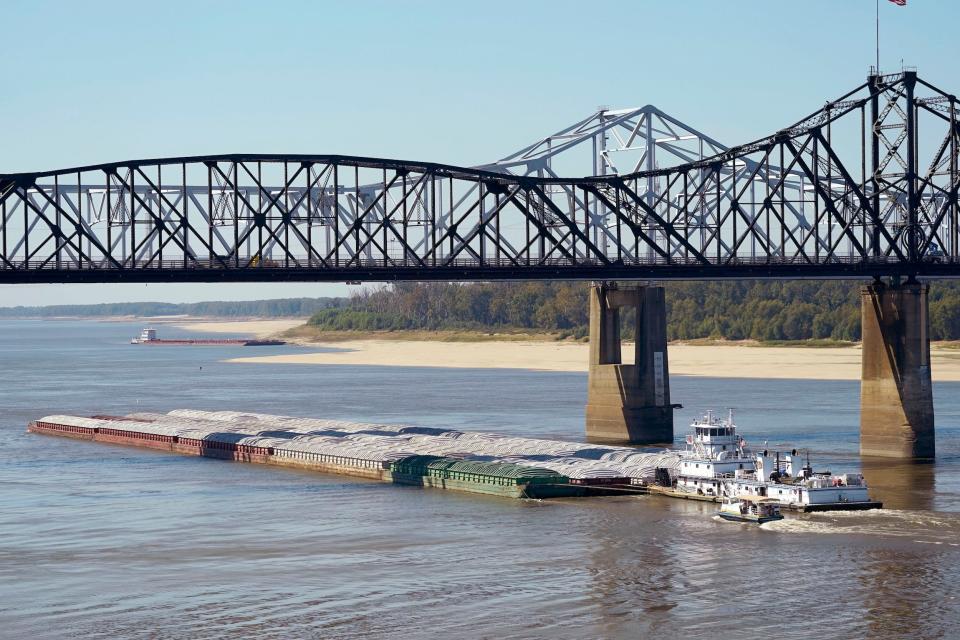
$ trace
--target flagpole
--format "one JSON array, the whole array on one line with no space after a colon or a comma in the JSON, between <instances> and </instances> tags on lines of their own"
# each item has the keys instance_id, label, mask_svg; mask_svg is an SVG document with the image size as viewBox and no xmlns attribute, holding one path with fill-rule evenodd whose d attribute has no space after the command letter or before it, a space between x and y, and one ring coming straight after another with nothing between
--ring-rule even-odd
<instances>
[{"instance_id":1,"label":"flagpole","mask_svg":"<svg viewBox=\"0 0 960 640\"><path fill-rule=\"evenodd\" d=\"M876 0L876 72L874 72L878 75L880 74L879 57L879 0Z\"/></svg>"}]
</instances>

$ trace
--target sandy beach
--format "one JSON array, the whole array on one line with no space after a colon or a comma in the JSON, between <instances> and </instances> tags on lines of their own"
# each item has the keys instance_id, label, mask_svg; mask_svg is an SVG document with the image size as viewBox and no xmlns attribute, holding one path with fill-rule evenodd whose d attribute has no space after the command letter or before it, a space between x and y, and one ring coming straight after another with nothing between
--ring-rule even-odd
<instances>
[{"instance_id":1,"label":"sandy beach","mask_svg":"<svg viewBox=\"0 0 960 640\"><path fill-rule=\"evenodd\" d=\"M461 342L374 340L354 340L313 346L334 348L339 351L232 358L229 362L316 365L361 365L472 368L513 368L565 372L583 372L587 371L588 345L583 343L557 342ZM818 348L804 347L769 347L742 345L705 345L671 344L668 349L671 374L717 377L842 380L860 380L860 350L859 346ZM934 381L960 381L960 350L933 347L931 356Z\"/></svg>"},{"instance_id":2,"label":"sandy beach","mask_svg":"<svg viewBox=\"0 0 960 640\"><path fill-rule=\"evenodd\" d=\"M229 362L254 364L353 365L460 368L502 368L565 372L586 372L589 346L583 342L525 341L502 341L460 342L420 340L357 339L325 343L312 343L305 346L333 349L337 351L231 358ZM860 380L860 346L838 347L771 347L748 344L695 344L674 343L667 347L671 374L715 377L840 380ZM238 334L261 338L270 337L303 324L301 319L253 319L232 321L196 320L173 323L188 331ZM934 381L960 381L960 350L935 344L931 348L932 373Z\"/></svg>"},{"instance_id":3,"label":"sandy beach","mask_svg":"<svg viewBox=\"0 0 960 640\"><path fill-rule=\"evenodd\" d=\"M217 333L243 334L251 337L262 338L270 337L287 330L304 324L305 319L297 319L256 319L231 321L211 320L191 320L187 322L173 322L174 326L189 331Z\"/></svg>"}]
</instances>

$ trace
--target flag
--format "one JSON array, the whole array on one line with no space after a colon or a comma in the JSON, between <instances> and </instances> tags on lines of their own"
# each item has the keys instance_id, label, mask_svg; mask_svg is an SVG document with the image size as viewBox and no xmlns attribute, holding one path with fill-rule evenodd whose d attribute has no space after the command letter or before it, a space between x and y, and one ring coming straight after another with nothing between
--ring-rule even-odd
<instances>
[{"instance_id":1,"label":"flag","mask_svg":"<svg viewBox=\"0 0 960 640\"><path fill-rule=\"evenodd\" d=\"M899 6L904 6L907 4L907 0L888 0L891 2Z\"/></svg>"}]
</instances>

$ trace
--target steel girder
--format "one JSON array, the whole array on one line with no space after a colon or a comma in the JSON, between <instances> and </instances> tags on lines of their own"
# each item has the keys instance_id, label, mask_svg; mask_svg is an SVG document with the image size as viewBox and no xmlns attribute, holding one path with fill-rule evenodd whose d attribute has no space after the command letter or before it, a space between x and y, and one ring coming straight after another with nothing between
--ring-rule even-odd
<instances>
[{"instance_id":1,"label":"steel girder","mask_svg":"<svg viewBox=\"0 0 960 640\"><path fill-rule=\"evenodd\" d=\"M872 275L960 276L956 100L909 72L875 77L792 126L749 144L729 149L652 107L622 111L604 110L497 163L471 168L429 163L328 155L230 155L142 160L33 173L0 175L0 282L113 281L329 280L590 278L862 277ZM553 169L584 144L594 162L593 177L563 178Z\"/></svg>"}]
</instances>

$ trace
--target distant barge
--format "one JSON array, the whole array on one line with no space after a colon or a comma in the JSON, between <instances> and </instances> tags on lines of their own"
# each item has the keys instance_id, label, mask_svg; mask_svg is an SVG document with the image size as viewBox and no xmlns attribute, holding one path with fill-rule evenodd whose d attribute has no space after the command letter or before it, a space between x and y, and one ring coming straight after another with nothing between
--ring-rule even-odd
<instances>
[{"instance_id":1,"label":"distant barge","mask_svg":"<svg viewBox=\"0 0 960 640\"><path fill-rule=\"evenodd\" d=\"M245 346L273 346L286 345L285 341L270 339L161 339L157 338L156 330L151 328L143 329L138 337L131 340L131 344L145 345L190 346L222 346L226 345Z\"/></svg>"}]
</instances>

